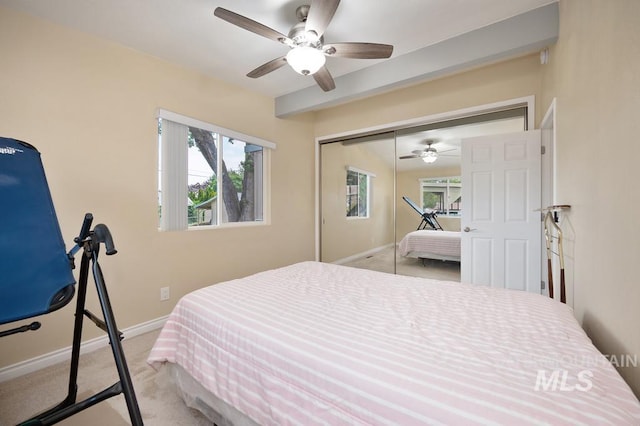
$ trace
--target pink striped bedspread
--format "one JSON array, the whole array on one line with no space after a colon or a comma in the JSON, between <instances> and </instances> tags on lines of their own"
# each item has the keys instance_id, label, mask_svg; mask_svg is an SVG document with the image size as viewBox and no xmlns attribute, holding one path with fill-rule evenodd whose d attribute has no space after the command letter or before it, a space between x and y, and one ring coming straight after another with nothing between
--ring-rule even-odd
<instances>
[{"instance_id":1,"label":"pink striped bedspread","mask_svg":"<svg viewBox=\"0 0 640 426\"><path fill-rule=\"evenodd\" d=\"M398 246L400 255L404 256L423 257L427 257L431 254L435 255L460 259L461 251L461 237L460 232L432 230L419 230L407 233Z\"/></svg>"},{"instance_id":2,"label":"pink striped bedspread","mask_svg":"<svg viewBox=\"0 0 640 426\"><path fill-rule=\"evenodd\" d=\"M302 425L543 424L640 424L640 404L615 369L593 345L574 318L570 308L548 298L528 293L394 275L317 262L304 262L197 290L181 299L169 317L147 360L156 369L166 362L180 365L208 390L261 425Z\"/></svg>"}]
</instances>

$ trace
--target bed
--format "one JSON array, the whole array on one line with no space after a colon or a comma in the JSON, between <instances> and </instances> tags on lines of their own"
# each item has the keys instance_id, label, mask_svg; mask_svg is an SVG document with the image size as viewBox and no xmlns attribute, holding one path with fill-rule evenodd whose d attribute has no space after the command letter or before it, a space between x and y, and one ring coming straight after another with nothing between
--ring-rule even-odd
<instances>
[{"instance_id":1,"label":"bed","mask_svg":"<svg viewBox=\"0 0 640 426\"><path fill-rule=\"evenodd\" d=\"M431 259L455 261L460 261L461 251L461 233L452 231L430 230L418 230L410 232L403 237L398 246L398 250L399 254L405 257L410 257L424 259Z\"/></svg>"},{"instance_id":2,"label":"bed","mask_svg":"<svg viewBox=\"0 0 640 426\"><path fill-rule=\"evenodd\" d=\"M172 368L184 398L205 413L220 412L233 424L287 425L394 424L640 424L640 403L610 363L598 351L575 320L569 307L549 298L529 293L395 275L318 262L304 262L199 289L183 297L169 316L147 360L156 369Z\"/></svg>"}]
</instances>

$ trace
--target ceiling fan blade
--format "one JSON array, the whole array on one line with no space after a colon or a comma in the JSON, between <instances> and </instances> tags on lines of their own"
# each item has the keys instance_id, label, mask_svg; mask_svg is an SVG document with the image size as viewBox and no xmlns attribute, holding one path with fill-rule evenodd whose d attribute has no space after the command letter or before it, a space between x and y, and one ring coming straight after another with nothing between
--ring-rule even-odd
<instances>
[{"instance_id":1,"label":"ceiling fan blade","mask_svg":"<svg viewBox=\"0 0 640 426\"><path fill-rule=\"evenodd\" d=\"M262 24L236 13L220 7L217 7L214 12L214 15L230 23L249 31L278 42L284 43L288 38L287 36Z\"/></svg>"},{"instance_id":2,"label":"ceiling fan blade","mask_svg":"<svg viewBox=\"0 0 640 426\"><path fill-rule=\"evenodd\" d=\"M306 31L314 31L319 37L322 36L334 15L337 8L341 0L314 0L311 4L306 21L305 28Z\"/></svg>"},{"instance_id":3,"label":"ceiling fan blade","mask_svg":"<svg viewBox=\"0 0 640 426\"><path fill-rule=\"evenodd\" d=\"M323 49L324 53L330 56L335 57L365 59L372 59L389 58L393 51L393 45L361 42L346 42L344 43L336 43L324 44Z\"/></svg>"},{"instance_id":4,"label":"ceiling fan blade","mask_svg":"<svg viewBox=\"0 0 640 426\"><path fill-rule=\"evenodd\" d=\"M313 74L314 79L318 85L322 88L323 91L327 92L335 89L335 83L328 69L324 66L317 71L317 72Z\"/></svg>"},{"instance_id":5,"label":"ceiling fan blade","mask_svg":"<svg viewBox=\"0 0 640 426\"><path fill-rule=\"evenodd\" d=\"M282 56L266 63L258 67L247 74L247 77L254 78L258 78L278 69L287 64L286 57Z\"/></svg>"},{"instance_id":6,"label":"ceiling fan blade","mask_svg":"<svg viewBox=\"0 0 640 426\"><path fill-rule=\"evenodd\" d=\"M419 155L403 155L405 156L400 156L399 159L406 159L415 158L419 158Z\"/></svg>"}]
</instances>

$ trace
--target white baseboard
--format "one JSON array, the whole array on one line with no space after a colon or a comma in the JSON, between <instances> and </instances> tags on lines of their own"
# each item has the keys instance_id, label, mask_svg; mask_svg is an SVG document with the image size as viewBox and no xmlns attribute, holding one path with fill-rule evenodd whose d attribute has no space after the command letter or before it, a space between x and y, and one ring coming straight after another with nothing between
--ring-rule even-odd
<instances>
[{"instance_id":1,"label":"white baseboard","mask_svg":"<svg viewBox=\"0 0 640 426\"><path fill-rule=\"evenodd\" d=\"M8 366L0 368L0 383L25 375L61 362L68 361L71 356L72 346L64 348ZM161 328L169 316L165 316L149 321L121 330L125 338L130 338ZM109 345L109 340L107 335L99 337L82 342L80 352L82 354L91 352Z\"/></svg>"},{"instance_id":2,"label":"white baseboard","mask_svg":"<svg viewBox=\"0 0 640 426\"><path fill-rule=\"evenodd\" d=\"M386 245L378 247L344 258L337 260L331 263L340 265L357 259L371 255L395 245L395 243L391 243Z\"/></svg>"}]
</instances>

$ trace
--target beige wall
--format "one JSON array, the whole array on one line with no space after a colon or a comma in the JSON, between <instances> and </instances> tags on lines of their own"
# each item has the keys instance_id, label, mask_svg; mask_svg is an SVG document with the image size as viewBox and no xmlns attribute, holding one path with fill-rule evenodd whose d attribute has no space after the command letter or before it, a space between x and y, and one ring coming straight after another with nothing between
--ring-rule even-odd
<instances>
[{"instance_id":1,"label":"beige wall","mask_svg":"<svg viewBox=\"0 0 640 426\"><path fill-rule=\"evenodd\" d=\"M528 56L417 85L320 111L316 115L316 135L320 137L402 121L465 108L533 95L540 95L540 69L539 56L534 54Z\"/></svg>"},{"instance_id":2,"label":"beige wall","mask_svg":"<svg viewBox=\"0 0 640 426\"><path fill-rule=\"evenodd\" d=\"M635 266L640 254L640 231L637 212L640 207L640 193L635 186L640 178L640 144L637 139L640 132L640 2L636 0L561 0L560 5L560 41L550 50L550 63L543 68L543 104L547 107L553 98L557 97L557 202L572 205L564 224L569 232L567 268L567 280L574 284L573 303L576 315L597 347L605 354L635 356L640 360L640 285ZM640 368L626 367L618 369L640 397Z\"/></svg>"},{"instance_id":3,"label":"beige wall","mask_svg":"<svg viewBox=\"0 0 640 426\"><path fill-rule=\"evenodd\" d=\"M394 191L393 147L390 151L390 163L370 149L372 144L383 144L393 146L393 139L344 145L338 142L321 146L322 180L322 237L321 241L322 261L331 262L394 243L393 195ZM376 175L371 180L371 201L369 218L347 218L345 213L346 197L346 187L345 183L347 166L351 166Z\"/></svg>"},{"instance_id":4,"label":"beige wall","mask_svg":"<svg viewBox=\"0 0 640 426\"><path fill-rule=\"evenodd\" d=\"M119 328L126 328L168 314L179 297L201 286L314 257L314 144L312 115L307 115L285 120L274 118L273 101L192 71L111 43L0 8L0 50L2 57L0 76L0 135L24 140L36 146L41 152L63 235L69 248L80 227L84 212L92 212L97 223L108 224L119 253L112 257L103 256L101 261ZM272 141L278 145L272 156L271 225L230 229L181 232L157 232L157 130L156 111L159 107ZM0 347L0 367L71 345L73 307L69 305L60 311L46 316L41 330L3 338ZM168 302L159 302L159 288L170 285L172 299ZM94 288L89 288L90 309L99 314ZM96 327L87 324L85 338L103 335Z\"/></svg>"}]
</instances>

